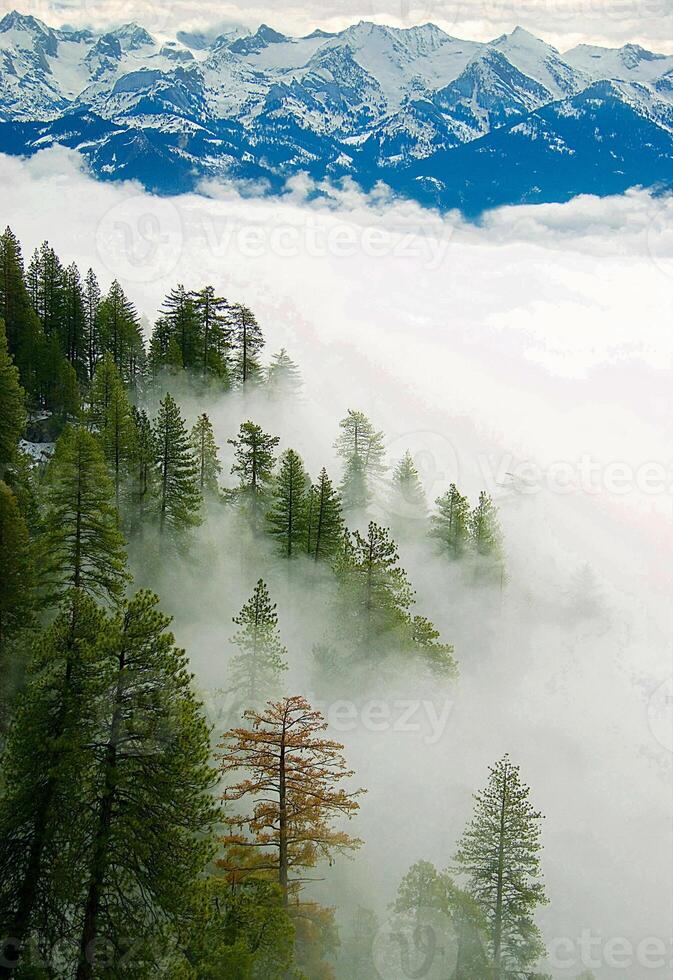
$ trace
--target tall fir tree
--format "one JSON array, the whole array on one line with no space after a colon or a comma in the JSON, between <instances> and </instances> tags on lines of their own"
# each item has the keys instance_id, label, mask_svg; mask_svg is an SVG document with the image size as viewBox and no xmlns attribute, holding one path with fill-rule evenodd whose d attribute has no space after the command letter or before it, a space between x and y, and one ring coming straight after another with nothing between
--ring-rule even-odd
<instances>
[{"instance_id":1,"label":"tall fir tree","mask_svg":"<svg viewBox=\"0 0 673 980\"><path fill-rule=\"evenodd\" d=\"M60 260L51 246L46 240L33 254L27 271L27 284L32 303L40 319L47 338L55 337L57 341L57 346L61 353L65 353L65 271Z\"/></svg>"},{"instance_id":2,"label":"tall fir tree","mask_svg":"<svg viewBox=\"0 0 673 980\"><path fill-rule=\"evenodd\" d=\"M144 348L140 320L133 304L126 295L119 282L115 280L104 298L100 303L98 314L98 333L101 351L111 353L116 367L124 383L134 385L136 382Z\"/></svg>"},{"instance_id":3,"label":"tall fir tree","mask_svg":"<svg viewBox=\"0 0 673 980\"><path fill-rule=\"evenodd\" d=\"M41 577L50 601L58 601L72 589L81 590L98 598L118 601L122 597L127 579L125 564L124 542L117 525L117 514L114 502L114 489L102 451L95 437L83 428L67 427L56 443L55 452L46 472L44 530L40 541Z\"/></svg>"},{"instance_id":4,"label":"tall fir tree","mask_svg":"<svg viewBox=\"0 0 673 980\"><path fill-rule=\"evenodd\" d=\"M260 579L256 584L253 594L233 621L239 628L232 638L232 642L238 649L238 653L231 660L229 671L231 679L229 691L233 698L233 709L240 715L241 709L252 707L268 699L279 695L282 673L287 670L286 656L287 651L281 640L278 624L277 605L271 601L266 583Z\"/></svg>"},{"instance_id":5,"label":"tall fir tree","mask_svg":"<svg viewBox=\"0 0 673 980\"><path fill-rule=\"evenodd\" d=\"M454 862L466 878L468 890L481 909L488 923L490 956L495 980L504 980L509 976L529 975L544 953L544 945L534 918L537 907L547 903L541 876L541 814L530 803L530 789L521 780L519 768L506 755L491 768L487 787L475 796L474 814L459 843Z\"/></svg>"},{"instance_id":6,"label":"tall fir tree","mask_svg":"<svg viewBox=\"0 0 673 980\"><path fill-rule=\"evenodd\" d=\"M74 262L64 270L63 281L63 353L68 361L72 366L79 382L84 384L89 378L88 364L87 331L84 291L80 273Z\"/></svg>"},{"instance_id":7,"label":"tall fir tree","mask_svg":"<svg viewBox=\"0 0 673 980\"><path fill-rule=\"evenodd\" d=\"M199 319L200 331L200 372L204 381L214 377L226 388L229 384L229 373L228 358L230 343L230 331L228 315L228 305L226 299L217 296L212 286L207 286L193 294L193 304Z\"/></svg>"},{"instance_id":8,"label":"tall fir tree","mask_svg":"<svg viewBox=\"0 0 673 980\"><path fill-rule=\"evenodd\" d=\"M356 530L350 538L350 545L338 568L343 604L343 621L349 624L352 641L359 650L389 648L393 637L399 638L408 623L408 612L414 601L414 593L405 571L400 565L396 546L387 529L371 521L365 535Z\"/></svg>"},{"instance_id":9,"label":"tall fir tree","mask_svg":"<svg viewBox=\"0 0 673 980\"><path fill-rule=\"evenodd\" d=\"M332 484L324 467L320 473L317 483L311 488L307 506L306 539L306 551L316 561L334 559L340 552L343 542L344 526L340 496Z\"/></svg>"},{"instance_id":10,"label":"tall fir tree","mask_svg":"<svg viewBox=\"0 0 673 980\"><path fill-rule=\"evenodd\" d=\"M38 316L31 303L25 282L23 260L20 244L9 227L0 237L0 317L5 324L8 348L19 371L21 382L32 401L38 401L40 390L39 368L40 364L40 352L44 339Z\"/></svg>"},{"instance_id":11,"label":"tall fir tree","mask_svg":"<svg viewBox=\"0 0 673 980\"><path fill-rule=\"evenodd\" d=\"M131 497L133 506L130 511L132 522L143 522L154 493L157 475L156 470L156 460L157 456L154 433L150 419L145 411L132 406L132 416L134 428L134 434L132 442L132 456L130 464L131 474Z\"/></svg>"},{"instance_id":12,"label":"tall fir tree","mask_svg":"<svg viewBox=\"0 0 673 980\"><path fill-rule=\"evenodd\" d=\"M230 307L229 321L231 330L232 364L232 379L236 385L244 387L249 384L259 381L261 376L261 366L259 360L259 356L264 346L264 337L260 326L255 316L250 309L241 304L235 304Z\"/></svg>"},{"instance_id":13,"label":"tall fir tree","mask_svg":"<svg viewBox=\"0 0 673 980\"><path fill-rule=\"evenodd\" d=\"M97 436L110 469L115 489L115 504L118 514L121 514L123 500L129 487L130 474L135 447L134 442L136 433L131 405L118 371L108 352L97 369L93 380L91 402L92 414L96 421Z\"/></svg>"},{"instance_id":14,"label":"tall fir tree","mask_svg":"<svg viewBox=\"0 0 673 980\"><path fill-rule=\"evenodd\" d=\"M151 972L159 949L164 945L166 929L181 921L187 911L187 897L211 855L210 830L217 816L211 793L215 773L209 764L209 732L192 690L186 654L176 647L168 628L170 619L158 611L158 596L142 591L132 598L110 623L101 639L101 703L95 732L91 779L87 787L84 840L90 841L85 870L76 980L91 980L103 971L113 974L122 971L131 949L134 961Z\"/></svg>"},{"instance_id":15,"label":"tall fir tree","mask_svg":"<svg viewBox=\"0 0 673 980\"><path fill-rule=\"evenodd\" d=\"M36 606L34 557L28 527L21 513L17 499L7 484L0 480L0 567L2 571L0 578L0 734L4 730L8 703L20 684L23 671L23 654L15 654L16 641L33 625Z\"/></svg>"},{"instance_id":16,"label":"tall fir tree","mask_svg":"<svg viewBox=\"0 0 673 980\"><path fill-rule=\"evenodd\" d=\"M161 318L166 326L169 337L169 343L178 354L176 366L183 370L202 368L202 351L201 324L193 296L186 291L184 285L179 285L166 296L161 312Z\"/></svg>"},{"instance_id":17,"label":"tall fir tree","mask_svg":"<svg viewBox=\"0 0 673 980\"><path fill-rule=\"evenodd\" d=\"M281 553L290 558L299 554L306 536L307 522L307 495L310 482L301 458L294 450L289 449L281 455L279 472L273 483L272 490L271 507L267 517L268 529L272 536L277 540Z\"/></svg>"},{"instance_id":18,"label":"tall fir tree","mask_svg":"<svg viewBox=\"0 0 673 980\"><path fill-rule=\"evenodd\" d=\"M391 517L398 531L407 534L415 533L418 529L420 524L427 519L427 500L420 476L410 452L406 451L393 470L390 505Z\"/></svg>"},{"instance_id":19,"label":"tall fir tree","mask_svg":"<svg viewBox=\"0 0 673 980\"><path fill-rule=\"evenodd\" d=\"M505 566L503 546L503 538L498 516L498 511L490 496L483 490L479 496L479 500L471 515L470 522L471 542L472 548L477 560L476 571L478 575L494 582L498 582L502 588L505 578Z\"/></svg>"},{"instance_id":20,"label":"tall fir tree","mask_svg":"<svg viewBox=\"0 0 673 980\"><path fill-rule=\"evenodd\" d=\"M0 479L17 454L19 440L24 431L26 422L25 401L25 393L20 383L19 373L8 351L4 322L0 318Z\"/></svg>"},{"instance_id":21,"label":"tall fir tree","mask_svg":"<svg viewBox=\"0 0 673 980\"><path fill-rule=\"evenodd\" d=\"M460 493L455 484L451 484L449 490L436 500L437 512L431 517L431 535L438 543L443 553L453 560L461 559L469 550L471 531L471 509L468 499Z\"/></svg>"},{"instance_id":22,"label":"tall fir tree","mask_svg":"<svg viewBox=\"0 0 673 980\"><path fill-rule=\"evenodd\" d=\"M182 530L199 525L201 521L200 511L202 500L198 485L197 464L191 446L188 432L178 406L168 392L161 402L154 430L157 475L156 492L161 532Z\"/></svg>"},{"instance_id":23,"label":"tall fir tree","mask_svg":"<svg viewBox=\"0 0 673 980\"><path fill-rule=\"evenodd\" d=\"M289 356L284 347L278 353L274 354L267 370L267 392L271 397L279 400L295 398L300 392L303 386L303 382L298 365Z\"/></svg>"},{"instance_id":24,"label":"tall fir tree","mask_svg":"<svg viewBox=\"0 0 673 980\"><path fill-rule=\"evenodd\" d=\"M0 938L3 954L0 958L0 977L14 977L20 971L31 940L41 955L48 954L53 946L67 938L68 926L73 917L73 897L79 895L83 868L79 848L71 846L78 824L72 814L79 812L93 732L93 718L99 705L94 682L96 645L105 633L104 617L93 601L80 590L72 590L55 622L36 639L28 683L19 698L2 761L2 781L6 791L0 799Z\"/></svg>"},{"instance_id":25,"label":"tall fir tree","mask_svg":"<svg viewBox=\"0 0 673 980\"><path fill-rule=\"evenodd\" d=\"M84 279L83 290L84 324L87 357L88 377L92 379L99 360L102 355L99 333L99 322L102 294L97 278L93 269L89 268Z\"/></svg>"},{"instance_id":26,"label":"tall fir tree","mask_svg":"<svg viewBox=\"0 0 673 980\"><path fill-rule=\"evenodd\" d=\"M364 510L370 502L375 482L380 480L386 471L384 437L381 431L376 430L365 414L359 411L349 410L339 424L341 431L335 443L336 452L344 462L344 472L341 489L344 509L350 511Z\"/></svg>"},{"instance_id":27,"label":"tall fir tree","mask_svg":"<svg viewBox=\"0 0 673 980\"><path fill-rule=\"evenodd\" d=\"M279 437L269 435L258 425L249 420L241 424L237 438L227 442L234 447L234 461L230 472L238 477L239 485L232 496L241 501L255 528L257 528L260 516L268 500L276 459L274 451L280 442Z\"/></svg>"},{"instance_id":28,"label":"tall fir tree","mask_svg":"<svg viewBox=\"0 0 673 980\"><path fill-rule=\"evenodd\" d=\"M219 450L215 440L212 424L207 414L201 413L191 431L190 437L192 450L197 464L197 475L199 488L202 495L218 496L219 491L219 478L222 471L222 466L219 460Z\"/></svg>"}]
</instances>

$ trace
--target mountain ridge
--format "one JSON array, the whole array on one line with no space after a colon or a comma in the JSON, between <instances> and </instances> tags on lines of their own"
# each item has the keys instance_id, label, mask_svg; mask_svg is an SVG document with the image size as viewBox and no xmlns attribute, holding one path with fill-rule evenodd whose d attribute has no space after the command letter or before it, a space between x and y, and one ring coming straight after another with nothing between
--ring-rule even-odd
<instances>
[{"instance_id":1,"label":"mountain ridge","mask_svg":"<svg viewBox=\"0 0 673 980\"><path fill-rule=\"evenodd\" d=\"M454 38L433 24L398 29L362 20L335 34L318 29L297 39L264 24L248 35L237 29L213 37L203 34L158 39L134 22L100 33L51 28L33 16L12 11L0 19L0 152L29 155L48 145L67 145L83 154L95 175L107 180L133 177L158 194L194 189L203 178L262 180L272 193L294 174L304 171L317 180L350 178L365 188L383 180L404 196L477 213L487 207L524 200L565 200L574 194L641 185L666 190L673 182L673 58L632 45L611 49L580 45L563 54L521 26L487 43ZM641 159L630 151L635 132L641 144ZM544 144L556 166L539 153Z\"/></svg>"}]
</instances>

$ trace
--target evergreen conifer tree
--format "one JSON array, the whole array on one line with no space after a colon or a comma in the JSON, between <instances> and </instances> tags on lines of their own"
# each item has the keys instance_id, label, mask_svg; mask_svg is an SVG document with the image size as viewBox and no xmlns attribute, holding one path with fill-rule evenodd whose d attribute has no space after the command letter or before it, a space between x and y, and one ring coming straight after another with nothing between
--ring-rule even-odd
<instances>
[{"instance_id":1,"label":"evergreen conifer tree","mask_svg":"<svg viewBox=\"0 0 673 980\"><path fill-rule=\"evenodd\" d=\"M339 553L343 543L344 527L340 497L330 480L324 467L320 473L318 481L311 489L307 509L306 546L307 553L317 561L334 559Z\"/></svg>"},{"instance_id":2,"label":"evergreen conifer tree","mask_svg":"<svg viewBox=\"0 0 673 980\"><path fill-rule=\"evenodd\" d=\"M169 530L178 531L198 525L201 521L200 510L202 500L198 485L198 471L185 423L174 399L168 392L161 402L154 430L154 438L157 471L156 492L160 518L160 528L162 532Z\"/></svg>"},{"instance_id":3,"label":"evergreen conifer tree","mask_svg":"<svg viewBox=\"0 0 673 980\"><path fill-rule=\"evenodd\" d=\"M169 335L169 344L173 343L174 347L178 354L177 363L173 365L183 370L203 368L202 349L201 326L198 313L192 295L188 293L183 285L179 285L166 296L161 312L161 316Z\"/></svg>"},{"instance_id":4,"label":"evergreen conifer tree","mask_svg":"<svg viewBox=\"0 0 673 980\"><path fill-rule=\"evenodd\" d=\"M431 519L431 534L438 542L443 553L454 560L464 557L470 546L471 524L471 511L468 499L460 493L455 484L451 484L449 490L436 500L437 512Z\"/></svg>"},{"instance_id":5,"label":"evergreen conifer tree","mask_svg":"<svg viewBox=\"0 0 673 980\"><path fill-rule=\"evenodd\" d=\"M188 895L212 852L208 832L217 815L210 793L215 773L209 764L209 734L198 703L193 696L185 651L175 648L173 637L167 630L170 620L158 611L158 597L149 592L139 592L116 614L100 641L101 705L95 732L91 779L86 788L85 840L89 841L85 873L76 980L87 980L100 975L101 966L110 974L118 974L132 949L137 971L144 960L145 969L151 971L158 944L163 943L166 925L179 923L185 915Z\"/></svg>"},{"instance_id":6,"label":"evergreen conifer tree","mask_svg":"<svg viewBox=\"0 0 673 980\"><path fill-rule=\"evenodd\" d=\"M259 516L268 497L276 459L274 451L280 441L279 437L272 436L264 432L262 428L251 421L241 424L237 438L227 442L234 447L234 461L230 472L238 476L239 484L235 494L243 503L255 527L257 527Z\"/></svg>"},{"instance_id":7,"label":"evergreen conifer tree","mask_svg":"<svg viewBox=\"0 0 673 980\"><path fill-rule=\"evenodd\" d=\"M203 413L198 417L197 421L191 431L191 446L197 465L198 486L202 495L209 494L217 496L219 492L219 479L222 469L218 456L219 451L216 443L212 425L207 414Z\"/></svg>"},{"instance_id":8,"label":"evergreen conifer tree","mask_svg":"<svg viewBox=\"0 0 673 980\"><path fill-rule=\"evenodd\" d=\"M427 518L427 501L422 483L411 453L407 451L394 469L392 479L392 492L390 506L391 514L399 531L407 533L417 530L418 524Z\"/></svg>"},{"instance_id":9,"label":"evergreen conifer tree","mask_svg":"<svg viewBox=\"0 0 673 980\"><path fill-rule=\"evenodd\" d=\"M85 298L80 273L76 265L73 263L64 270L63 281L63 353L68 361L72 366L79 382L85 383L89 378L88 366L87 329L85 306Z\"/></svg>"},{"instance_id":10,"label":"evergreen conifer tree","mask_svg":"<svg viewBox=\"0 0 673 980\"><path fill-rule=\"evenodd\" d=\"M544 954L544 947L534 916L537 907L547 903L541 876L541 814L531 805L529 788L521 781L519 769L507 755L491 768L487 787L475 796L474 814L460 841L455 859L457 866L466 877L468 890L478 904L488 923L490 954L495 980L503 980L507 977L530 973L536 963Z\"/></svg>"},{"instance_id":11,"label":"evergreen conifer tree","mask_svg":"<svg viewBox=\"0 0 673 980\"><path fill-rule=\"evenodd\" d=\"M8 348L19 371L22 385L33 401L37 400L40 388L38 373L40 362L40 350L44 340L40 323L29 297L25 282L23 261L20 244L8 227L0 238L0 317L5 323Z\"/></svg>"},{"instance_id":12,"label":"evergreen conifer tree","mask_svg":"<svg viewBox=\"0 0 673 980\"><path fill-rule=\"evenodd\" d=\"M133 503L131 514L132 519L137 518L142 522L154 491L156 480L156 459L157 455L152 424L146 412L132 405L132 416L134 428L134 436L132 442L132 455L130 464L131 474L131 496Z\"/></svg>"},{"instance_id":13,"label":"evergreen conifer tree","mask_svg":"<svg viewBox=\"0 0 673 980\"><path fill-rule=\"evenodd\" d=\"M296 363L290 357L283 347L278 353L274 354L267 370L267 391L274 398L282 399L296 397L303 386L300 370Z\"/></svg>"},{"instance_id":14,"label":"evergreen conifer tree","mask_svg":"<svg viewBox=\"0 0 673 980\"><path fill-rule=\"evenodd\" d=\"M25 401L25 394L20 384L19 373L13 362L8 350L4 323L0 318L0 477L2 477L8 465L15 459L19 440L23 433L26 424Z\"/></svg>"},{"instance_id":15,"label":"evergreen conifer tree","mask_svg":"<svg viewBox=\"0 0 673 980\"><path fill-rule=\"evenodd\" d=\"M261 371L259 356L264 346L264 340L261 328L251 310L241 304L234 304L230 309L229 321L231 329L232 367L232 379L238 386L245 386L259 380Z\"/></svg>"},{"instance_id":16,"label":"evergreen conifer tree","mask_svg":"<svg viewBox=\"0 0 673 980\"><path fill-rule=\"evenodd\" d=\"M228 357L230 339L229 334L228 305L225 299L217 296L212 286L207 286L193 294L193 302L199 321L201 342L200 359L200 372L203 379L216 378L227 388L229 380Z\"/></svg>"},{"instance_id":17,"label":"evergreen conifer tree","mask_svg":"<svg viewBox=\"0 0 673 980\"><path fill-rule=\"evenodd\" d=\"M102 451L95 437L83 428L67 427L57 442L54 455L47 468L44 530L40 544L42 577L50 600L56 601L65 596L71 588L83 591L95 597L117 601L123 596L126 580L124 542L117 526L117 515L114 503L114 489Z\"/></svg>"},{"instance_id":18,"label":"evergreen conifer tree","mask_svg":"<svg viewBox=\"0 0 673 980\"><path fill-rule=\"evenodd\" d=\"M88 372L89 379L93 378L96 367L101 356L101 347L99 335L99 319L102 294L94 271L90 268L85 276L83 288L84 318L84 325L86 344Z\"/></svg>"},{"instance_id":19,"label":"evergreen conifer tree","mask_svg":"<svg viewBox=\"0 0 673 980\"><path fill-rule=\"evenodd\" d=\"M287 651L280 638L276 603L272 603L266 584L260 579L257 583L253 594L233 621L240 628L231 639L239 651L232 659L230 666L231 683L229 690L233 696L235 709L248 708L279 694L282 673L288 668L285 659Z\"/></svg>"},{"instance_id":20,"label":"evergreen conifer tree","mask_svg":"<svg viewBox=\"0 0 673 980\"><path fill-rule=\"evenodd\" d=\"M124 383L135 384L137 378L139 363L144 348L140 323L135 307L125 294L119 282L115 280L111 285L110 289L100 304L98 312L98 334L102 353L109 351Z\"/></svg>"},{"instance_id":21,"label":"evergreen conifer tree","mask_svg":"<svg viewBox=\"0 0 673 980\"><path fill-rule=\"evenodd\" d=\"M278 542L281 552L288 558L298 554L306 537L307 519L307 493L309 486L309 479L300 456L293 449L287 449L280 458L280 469L272 488L271 508L267 516L269 530Z\"/></svg>"},{"instance_id":22,"label":"evergreen conifer tree","mask_svg":"<svg viewBox=\"0 0 673 980\"><path fill-rule=\"evenodd\" d=\"M32 626L36 607L34 562L30 537L27 525L21 513L17 499L6 483L0 481L0 579L0 733L4 728L7 703L20 683L23 665L22 658L13 657L13 648L16 639Z\"/></svg>"}]
</instances>

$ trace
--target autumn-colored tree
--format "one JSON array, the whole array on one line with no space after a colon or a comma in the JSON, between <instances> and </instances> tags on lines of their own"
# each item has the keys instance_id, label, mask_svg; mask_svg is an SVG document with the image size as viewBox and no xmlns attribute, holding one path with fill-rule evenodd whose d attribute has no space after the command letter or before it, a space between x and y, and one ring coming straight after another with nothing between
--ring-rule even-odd
<instances>
[{"instance_id":1,"label":"autumn-colored tree","mask_svg":"<svg viewBox=\"0 0 673 980\"><path fill-rule=\"evenodd\" d=\"M297 900L307 871L323 859L331 860L334 853L344 853L360 847L361 841L332 826L336 817L352 817L359 808L357 798L364 790L348 791L338 784L353 777L341 753L344 746L325 737L326 724L322 716L303 697L296 696L268 703L264 712L249 711L244 714L250 725L229 731L221 744L220 764L223 774L245 774L241 781L228 786L222 798L227 802L246 802L248 812L225 817L229 832L221 839L226 851L218 863L234 881L250 877L269 877L280 885L284 906L289 906L291 897Z\"/></svg>"}]
</instances>

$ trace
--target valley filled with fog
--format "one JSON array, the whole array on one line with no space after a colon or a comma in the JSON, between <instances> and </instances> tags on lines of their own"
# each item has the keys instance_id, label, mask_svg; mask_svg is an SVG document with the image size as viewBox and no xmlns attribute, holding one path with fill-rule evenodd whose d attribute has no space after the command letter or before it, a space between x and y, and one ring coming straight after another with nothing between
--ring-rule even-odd
<instances>
[{"instance_id":1,"label":"valley filled with fog","mask_svg":"<svg viewBox=\"0 0 673 980\"><path fill-rule=\"evenodd\" d=\"M366 793L352 830L366 842L352 860L340 859L313 891L324 904L336 903L343 935L359 906L374 910L384 924L400 878L420 858L446 868L490 765L507 751L520 766L536 806L545 814L543 866L550 905L539 914L553 977L575 977L589 967L600 980L670 977L673 867L671 608L671 374L673 298L673 201L633 190L620 198L577 198L568 204L508 208L486 214L477 225L388 198L383 188L367 196L348 186L315 200L310 182L295 177L284 196L268 200L213 184L198 194L156 199L133 184L94 182L68 152L54 149L27 161L1 156L2 214L29 254L46 237L65 263L95 264L104 289L117 277L146 320L147 334L166 293L179 282L193 290L211 282L222 295L253 307L266 336L268 354L285 347L302 371L302 398L278 405L259 392L204 398L173 390L189 423L207 410L223 455L223 484L232 486L230 445L242 421L252 419L301 454L309 471L341 475L333 445L347 409L361 409L383 433L390 466L410 450L431 503L454 482L473 500L485 489L499 506L508 573L498 590L480 588L440 558L420 534L398 542L401 559L417 592L418 607L454 647L460 678L440 683L409 671L350 680L322 678L310 655L328 627L319 584L309 581L301 563L289 571L254 543L235 536L227 517L215 517L196 532L195 556L167 562L152 580L187 652L212 725L218 726L235 616L263 571L275 600L289 664L288 693L305 695L321 708ZM371 511L385 525L388 514L384 485ZM134 572L143 584L143 554L132 554Z\"/></svg>"}]
</instances>

